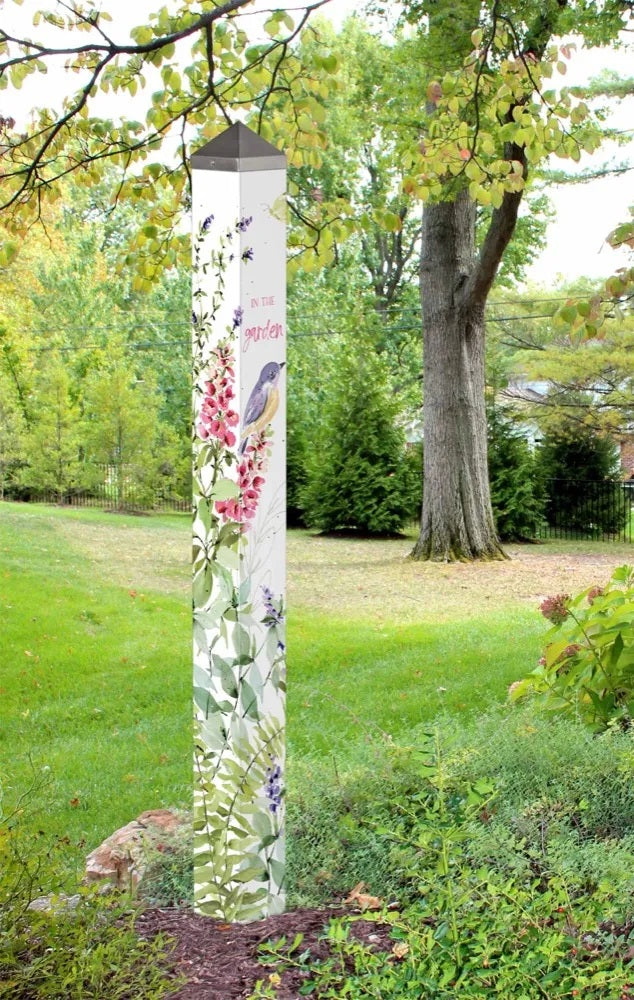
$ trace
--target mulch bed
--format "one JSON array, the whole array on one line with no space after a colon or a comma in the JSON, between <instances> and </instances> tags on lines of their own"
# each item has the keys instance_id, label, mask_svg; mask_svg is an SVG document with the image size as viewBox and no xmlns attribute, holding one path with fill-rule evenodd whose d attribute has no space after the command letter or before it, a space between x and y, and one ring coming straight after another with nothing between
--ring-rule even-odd
<instances>
[{"instance_id":1,"label":"mulch bed","mask_svg":"<svg viewBox=\"0 0 634 1000\"><path fill-rule=\"evenodd\" d=\"M291 944L298 933L304 935L299 951L310 950L311 960L328 958L328 942L322 939L330 919L351 913L349 909L302 909L247 924L225 924L197 914L186 908L153 909L142 912L137 921L137 929L144 938L151 938L162 931L176 942L171 957L175 974L185 975L187 982L174 996L174 1000L245 1000L253 990L258 980L267 981L269 973L279 970L262 965L258 960L258 947L263 943L284 937ZM390 937L390 926L369 920L357 919L350 924L350 937L366 944L377 951L389 952L395 943ZM304 970L290 969L280 973L281 983L277 988L278 1000L301 1000L299 989L309 976Z\"/></svg>"}]
</instances>

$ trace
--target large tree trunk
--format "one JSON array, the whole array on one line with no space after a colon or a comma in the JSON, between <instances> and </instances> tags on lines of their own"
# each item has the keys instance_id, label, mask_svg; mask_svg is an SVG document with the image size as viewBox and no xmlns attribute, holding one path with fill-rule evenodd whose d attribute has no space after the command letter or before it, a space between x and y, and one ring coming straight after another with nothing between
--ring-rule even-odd
<instances>
[{"instance_id":1,"label":"large tree trunk","mask_svg":"<svg viewBox=\"0 0 634 1000\"><path fill-rule=\"evenodd\" d=\"M420 536L412 554L413 558L440 560L506 558L496 534L491 507L487 463L487 434L485 404L485 348L484 309L499 266L515 228L523 191L507 190L499 207L493 210L488 229L477 255L475 248L475 207L465 187L460 191L454 181L447 201L424 205L420 281L423 314L424 374L424 496ZM471 45L471 29L485 8L478 0L464 0L449 18L449 5L437 4L430 16L428 39L450 68L461 64ZM551 36L555 33L568 0L548 0L523 40L533 58L541 59ZM526 181L527 165L526 149L511 142L504 146L504 159L520 165ZM513 121L515 107L507 108L505 122ZM497 16L497 4L492 5L491 16ZM433 115L434 106L431 102L426 110ZM519 97L519 108L529 97Z\"/></svg>"},{"instance_id":2,"label":"large tree trunk","mask_svg":"<svg viewBox=\"0 0 634 1000\"><path fill-rule=\"evenodd\" d=\"M490 500L487 463L487 431L485 405L485 355L484 304L479 297L467 294L468 283L475 266L475 206L464 190L454 201L426 206L424 210L420 280L423 316L424 372L424 497L420 535L412 554L415 559L449 560L505 557L496 534Z\"/></svg>"}]
</instances>

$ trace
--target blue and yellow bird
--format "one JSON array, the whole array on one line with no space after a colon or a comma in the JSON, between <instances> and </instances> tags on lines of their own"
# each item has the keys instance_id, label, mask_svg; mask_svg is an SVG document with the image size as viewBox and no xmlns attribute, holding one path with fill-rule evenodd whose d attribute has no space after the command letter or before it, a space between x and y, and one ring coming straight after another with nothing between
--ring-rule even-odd
<instances>
[{"instance_id":1,"label":"blue and yellow bird","mask_svg":"<svg viewBox=\"0 0 634 1000\"><path fill-rule=\"evenodd\" d=\"M249 436L260 431L270 423L278 409L279 403L279 390L278 386L282 368L284 367L285 363L270 362L264 365L248 400L243 417L243 430L241 435L240 454L244 452Z\"/></svg>"}]
</instances>

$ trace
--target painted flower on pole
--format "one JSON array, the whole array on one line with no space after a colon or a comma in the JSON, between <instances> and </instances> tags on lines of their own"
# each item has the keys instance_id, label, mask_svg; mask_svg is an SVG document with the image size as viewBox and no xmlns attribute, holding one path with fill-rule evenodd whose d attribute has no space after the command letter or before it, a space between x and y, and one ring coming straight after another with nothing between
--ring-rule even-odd
<instances>
[{"instance_id":1,"label":"painted flower on pole","mask_svg":"<svg viewBox=\"0 0 634 1000\"><path fill-rule=\"evenodd\" d=\"M218 366L206 383L197 429L199 437L203 440L215 437L230 448L236 444L236 433L230 428L235 428L239 422L239 415L233 408L236 404L233 384L234 371L232 366L235 362L229 344L222 344L215 352L218 359Z\"/></svg>"}]
</instances>

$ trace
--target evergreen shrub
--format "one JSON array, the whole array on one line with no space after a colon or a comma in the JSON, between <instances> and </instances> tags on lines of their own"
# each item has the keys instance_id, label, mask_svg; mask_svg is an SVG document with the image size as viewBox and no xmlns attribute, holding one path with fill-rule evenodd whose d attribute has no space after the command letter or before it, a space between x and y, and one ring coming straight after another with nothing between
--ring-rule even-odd
<instances>
[{"instance_id":1,"label":"evergreen shrub","mask_svg":"<svg viewBox=\"0 0 634 1000\"><path fill-rule=\"evenodd\" d=\"M382 359L368 352L360 356L344 357L327 389L317 446L308 461L308 482L303 492L304 514L308 527L322 531L352 530L371 535L388 535L398 533L410 519L420 494L420 472L415 461L407 456L403 429L398 424L399 404L392 391L386 366Z\"/></svg>"},{"instance_id":2,"label":"evergreen shrub","mask_svg":"<svg viewBox=\"0 0 634 1000\"><path fill-rule=\"evenodd\" d=\"M504 542L528 541L538 537L544 518L544 493L538 477L534 458L528 442L509 419L505 417L497 410L492 408L488 415L488 461L492 508L499 537Z\"/></svg>"},{"instance_id":3,"label":"evergreen shrub","mask_svg":"<svg viewBox=\"0 0 634 1000\"><path fill-rule=\"evenodd\" d=\"M629 499L622 487L618 451L612 439L591 429L574 424L547 431L536 454L537 469L546 494L545 516L551 526L582 535L614 534L622 531L630 515Z\"/></svg>"}]
</instances>

